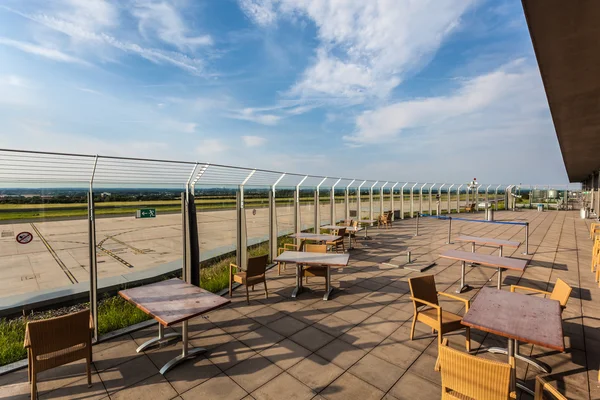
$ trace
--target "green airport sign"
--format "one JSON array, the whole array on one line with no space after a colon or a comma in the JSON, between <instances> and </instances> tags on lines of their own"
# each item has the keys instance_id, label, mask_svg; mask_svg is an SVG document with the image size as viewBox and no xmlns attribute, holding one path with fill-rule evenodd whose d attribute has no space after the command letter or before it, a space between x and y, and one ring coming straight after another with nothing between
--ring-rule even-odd
<instances>
[{"instance_id":1,"label":"green airport sign","mask_svg":"<svg viewBox=\"0 0 600 400\"><path fill-rule=\"evenodd\" d=\"M140 209L136 211L136 218L155 218L156 216L156 209L153 209L150 208L146 209Z\"/></svg>"}]
</instances>

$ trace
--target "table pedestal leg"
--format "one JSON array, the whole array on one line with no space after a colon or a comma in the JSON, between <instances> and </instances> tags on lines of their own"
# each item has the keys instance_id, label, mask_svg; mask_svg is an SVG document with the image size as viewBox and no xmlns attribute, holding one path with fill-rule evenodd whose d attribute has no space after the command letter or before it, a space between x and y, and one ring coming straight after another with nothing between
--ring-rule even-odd
<instances>
[{"instance_id":1,"label":"table pedestal leg","mask_svg":"<svg viewBox=\"0 0 600 400\"><path fill-rule=\"evenodd\" d=\"M296 264L296 287L292 293L291 298L296 298L298 294L302 293L302 276L301 271L302 265L298 264Z\"/></svg>"},{"instance_id":2,"label":"table pedestal leg","mask_svg":"<svg viewBox=\"0 0 600 400\"><path fill-rule=\"evenodd\" d=\"M163 326L159 323L158 322L159 329L159 333L158 337L156 337L147 341L141 345L136 349L136 352L140 353L148 348L153 346L159 344L159 342L165 339L178 338L182 336L178 333L172 333L164 334L164 330Z\"/></svg>"},{"instance_id":3,"label":"table pedestal leg","mask_svg":"<svg viewBox=\"0 0 600 400\"><path fill-rule=\"evenodd\" d=\"M333 289L331 286L331 275L330 273L331 269L328 265L327 267L326 286L326 292L323 297L323 300L327 301L333 291Z\"/></svg>"},{"instance_id":4,"label":"table pedestal leg","mask_svg":"<svg viewBox=\"0 0 600 400\"><path fill-rule=\"evenodd\" d=\"M499 267L498 270L497 290L501 290L502 282L502 268Z\"/></svg>"},{"instance_id":5,"label":"table pedestal leg","mask_svg":"<svg viewBox=\"0 0 600 400\"><path fill-rule=\"evenodd\" d=\"M470 286L465 283L465 261L461 261L461 281L459 289L456 290L456 293L461 293L470 289Z\"/></svg>"},{"instance_id":6,"label":"table pedestal leg","mask_svg":"<svg viewBox=\"0 0 600 400\"><path fill-rule=\"evenodd\" d=\"M186 360L193 358L202 353L207 349L201 348L188 349L188 321L184 321L183 324L183 333L182 331L183 345L182 354L178 356L171 360L163 366L159 372L163 375L171 369Z\"/></svg>"}]
</instances>

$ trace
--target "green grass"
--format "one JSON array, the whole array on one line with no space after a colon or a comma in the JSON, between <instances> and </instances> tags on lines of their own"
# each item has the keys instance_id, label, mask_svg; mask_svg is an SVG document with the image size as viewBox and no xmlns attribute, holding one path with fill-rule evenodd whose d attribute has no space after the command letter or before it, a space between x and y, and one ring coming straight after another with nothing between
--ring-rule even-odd
<instances>
[{"instance_id":1,"label":"green grass","mask_svg":"<svg viewBox=\"0 0 600 400\"><path fill-rule=\"evenodd\" d=\"M26 351L23 347L23 343L25 334L25 328L26 322L21 319L12 320L0 319L0 366L21 360L27 357Z\"/></svg>"},{"instance_id":2,"label":"green grass","mask_svg":"<svg viewBox=\"0 0 600 400\"><path fill-rule=\"evenodd\" d=\"M99 305L98 308L98 333L101 335L139 323L150 319L149 316L119 296L105 298Z\"/></svg>"}]
</instances>

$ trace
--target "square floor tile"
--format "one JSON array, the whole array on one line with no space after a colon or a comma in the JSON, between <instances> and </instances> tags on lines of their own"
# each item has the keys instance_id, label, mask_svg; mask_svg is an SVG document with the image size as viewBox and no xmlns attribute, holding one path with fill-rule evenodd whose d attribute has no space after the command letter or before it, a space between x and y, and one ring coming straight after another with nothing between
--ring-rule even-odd
<instances>
[{"instance_id":1,"label":"square floor tile","mask_svg":"<svg viewBox=\"0 0 600 400\"><path fill-rule=\"evenodd\" d=\"M239 338L239 340L255 351L259 352L267 348L284 339L285 337L278 333L262 325L261 327Z\"/></svg>"},{"instance_id":2,"label":"square floor tile","mask_svg":"<svg viewBox=\"0 0 600 400\"><path fill-rule=\"evenodd\" d=\"M230 400L239 400L247 396L247 393L230 378L224 374L220 374L197 386L182 394L181 397L185 400L207 399Z\"/></svg>"},{"instance_id":3,"label":"square floor tile","mask_svg":"<svg viewBox=\"0 0 600 400\"><path fill-rule=\"evenodd\" d=\"M382 398L384 394L384 392L349 373L347 371L320 393L325 398L329 400L378 400Z\"/></svg>"},{"instance_id":4,"label":"square floor tile","mask_svg":"<svg viewBox=\"0 0 600 400\"><path fill-rule=\"evenodd\" d=\"M267 327L280 334L288 337L301 330L307 326L307 324L296 319L291 316L286 316L268 324Z\"/></svg>"},{"instance_id":5,"label":"square floor tile","mask_svg":"<svg viewBox=\"0 0 600 400\"><path fill-rule=\"evenodd\" d=\"M405 370L370 354L367 355L361 359L353 366L349 370L350 373L366 381L372 385L385 392L389 390L405 372Z\"/></svg>"},{"instance_id":6,"label":"square floor tile","mask_svg":"<svg viewBox=\"0 0 600 400\"><path fill-rule=\"evenodd\" d=\"M250 394L257 400L277 400L281 399L292 400L308 400L313 398L315 394L310 388L303 384L287 373L284 372L266 384Z\"/></svg>"},{"instance_id":7,"label":"square floor tile","mask_svg":"<svg viewBox=\"0 0 600 400\"><path fill-rule=\"evenodd\" d=\"M317 355L312 354L288 370L289 373L301 382L309 387L316 392L318 392L322 390L345 371L344 370L327 360Z\"/></svg>"},{"instance_id":8,"label":"square floor tile","mask_svg":"<svg viewBox=\"0 0 600 400\"><path fill-rule=\"evenodd\" d=\"M147 400L169 400L178 395L177 393L172 387L166 379L161 374L157 374L153 376L110 395L111 400L125 400L135 398Z\"/></svg>"},{"instance_id":9,"label":"square floor tile","mask_svg":"<svg viewBox=\"0 0 600 400\"><path fill-rule=\"evenodd\" d=\"M334 339L334 337L322 331L311 326L309 326L290 337L290 339L294 341L304 347L312 351L314 351L318 349Z\"/></svg>"},{"instance_id":10,"label":"square floor tile","mask_svg":"<svg viewBox=\"0 0 600 400\"><path fill-rule=\"evenodd\" d=\"M226 374L248 392L252 392L284 371L278 367L266 358L260 355L256 355L235 365L226 371Z\"/></svg>"},{"instance_id":11,"label":"square floor tile","mask_svg":"<svg viewBox=\"0 0 600 400\"><path fill-rule=\"evenodd\" d=\"M287 369L296 364L309 355L311 351L305 348L289 339L285 339L261 352L260 354L268 359L282 369Z\"/></svg>"},{"instance_id":12,"label":"square floor tile","mask_svg":"<svg viewBox=\"0 0 600 400\"><path fill-rule=\"evenodd\" d=\"M344 369L348 369L357 361L367 353L363 350L341 340L336 339L318 350L315 353L328 360Z\"/></svg>"},{"instance_id":13,"label":"square floor tile","mask_svg":"<svg viewBox=\"0 0 600 400\"><path fill-rule=\"evenodd\" d=\"M427 400L441 398L441 387L408 371L400 379L392 388L388 393L399 400Z\"/></svg>"}]
</instances>

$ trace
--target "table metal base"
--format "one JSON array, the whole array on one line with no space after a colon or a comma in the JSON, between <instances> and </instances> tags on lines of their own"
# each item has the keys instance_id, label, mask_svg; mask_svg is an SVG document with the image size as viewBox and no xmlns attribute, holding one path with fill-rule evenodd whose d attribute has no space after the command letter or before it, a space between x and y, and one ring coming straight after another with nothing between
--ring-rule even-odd
<instances>
[{"instance_id":1,"label":"table metal base","mask_svg":"<svg viewBox=\"0 0 600 400\"><path fill-rule=\"evenodd\" d=\"M515 358L525 362L535 367L539 370L546 373L551 373L552 369L549 365L545 363L528 356L522 355L515 351ZM508 355L508 348L492 347L487 350L488 352L496 354L504 354Z\"/></svg>"},{"instance_id":2,"label":"table metal base","mask_svg":"<svg viewBox=\"0 0 600 400\"><path fill-rule=\"evenodd\" d=\"M178 365L186 360L193 358L202 353L206 352L206 348L195 348L184 351L178 356L174 358L168 362L160 369L160 373L163 375L171 369Z\"/></svg>"},{"instance_id":3,"label":"table metal base","mask_svg":"<svg viewBox=\"0 0 600 400\"><path fill-rule=\"evenodd\" d=\"M292 298L296 298L303 291L302 276L301 272L302 266L297 264L296 275L296 286L293 291L291 295ZM329 300L330 297L334 290L334 289L331 285L331 268L327 266L326 287L326 291L323 297L324 302L325 301Z\"/></svg>"},{"instance_id":4,"label":"table metal base","mask_svg":"<svg viewBox=\"0 0 600 400\"><path fill-rule=\"evenodd\" d=\"M461 261L461 280L460 287L455 292L459 294L467 291L471 289L471 286L465 283L465 267L466 263L465 261Z\"/></svg>"},{"instance_id":5,"label":"table metal base","mask_svg":"<svg viewBox=\"0 0 600 400\"><path fill-rule=\"evenodd\" d=\"M162 341L166 339L170 340L181 337L181 334L177 333L172 333L164 334L164 330L163 326L159 323L159 333L158 337L153 338L140 345L136 350L138 353L143 351L150 347L152 347Z\"/></svg>"},{"instance_id":6,"label":"table metal base","mask_svg":"<svg viewBox=\"0 0 600 400\"><path fill-rule=\"evenodd\" d=\"M533 396L534 396L535 392L528 388L522 380L516 378L516 359L520 358L515 352L518 346L518 342L516 340L508 338L508 347L509 348L505 349L508 356L508 362L511 367L511 379L510 388L511 392L516 390L518 388L524 391Z\"/></svg>"}]
</instances>

